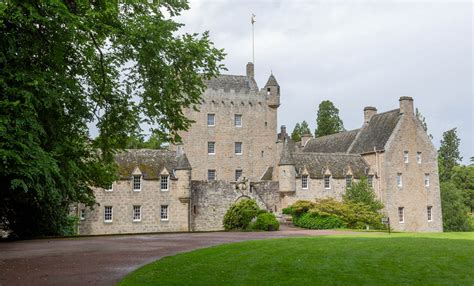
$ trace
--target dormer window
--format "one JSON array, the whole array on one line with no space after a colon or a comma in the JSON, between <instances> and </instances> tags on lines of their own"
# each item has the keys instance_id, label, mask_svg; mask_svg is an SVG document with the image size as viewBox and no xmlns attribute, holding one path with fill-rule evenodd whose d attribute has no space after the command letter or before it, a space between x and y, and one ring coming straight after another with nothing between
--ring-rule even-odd
<instances>
[{"instance_id":1,"label":"dormer window","mask_svg":"<svg viewBox=\"0 0 474 286\"><path fill-rule=\"evenodd\" d=\"M237 127L242 127L242 115L240 114L235 114L234 117L234 126Z\"/></svg>"},{"instance_id":2,"label":"dormer window","mask_svg":"<svg viewBox=\"0 0 474 286\"><path fill-rule=\"evenodd\" d=\"M160 180L160 187L161 191L168 191L169 189L169 175L161 175Z\"/></svg>"},{"instance_id":3,"label":"dormer window","mask_svg":"<svg viewBox=\"0 0 474 286\"><path fill-rule=\"evenodd\" d=\"M346 178L346 188L350 188L352 185L352 175L347 175Z\"/></svg>"},{"instance_id":4,"label":"dormer window","mask_svg":"<svg viewBox=\"0 0 474 286\"><path fill-rule=\"evenodd\" d=\"M215 126L215 114L207 114L207 125L210 126Z\"/></svg>"},{"instance_id":5,"label":"dormer window","mask_svg":"<svg viewBox=\"0 0 474 286\"><path fill-rule=\"evenodd\" d=\"M141 191L141 182L142 176L140 175L134 175L133 178L133 191Z\"/></svg>"},{"instance_id":6,"label":"dormer window","mask_svg":"<svg viewBox=\"0 0 474 286\"><path fill-rule=\"evenodd\" d=\"M408 151L404 151L404 163L409 163L409 160Z\"/></svg>"},{"instance_id":7,"label":"dormer window","mask_svg":"<svg viewBox=\"0 0 474 286\"><path fill-rule=\"evenodd\" d=\"M331 189L331 176L329 175L325 175L324 178L324 188L327 189Z\"/></svg>"},{"instance_id":8,"label":"dormer window","mask_svg":"<svg viewBox=\"0 0 474 286\"><path fill-rule=\"evenodd\" d=\"M308 189L308 175L302 175L301 181L302 183L302 189Z\"/></svg>"}]
</instances>

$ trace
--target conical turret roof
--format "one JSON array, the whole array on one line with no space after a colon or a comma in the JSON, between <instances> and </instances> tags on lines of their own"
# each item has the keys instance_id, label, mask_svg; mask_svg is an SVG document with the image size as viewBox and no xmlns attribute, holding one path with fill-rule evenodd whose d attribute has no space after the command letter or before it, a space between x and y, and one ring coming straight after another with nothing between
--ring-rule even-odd
<instances>
[{"instance_id":1,"label":"conical turret roof","mask_svg":"<svg viewBox=\"0 0 474 286\"><path fill-rule=\"evenodd\" d=\"M272 73L269 77L269 78L265 86L275 86L279 87L279 85L276 79Z\"/></svg>"}]
</instances>

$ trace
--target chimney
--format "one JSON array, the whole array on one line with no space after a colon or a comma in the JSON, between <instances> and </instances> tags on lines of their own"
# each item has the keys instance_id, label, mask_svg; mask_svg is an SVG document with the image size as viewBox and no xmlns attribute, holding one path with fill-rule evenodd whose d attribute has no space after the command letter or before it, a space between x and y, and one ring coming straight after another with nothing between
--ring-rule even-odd
<instances>
[{"instance_id":1,"label":"chimney","mask_svg":"<svg viewBox=\"0 0 474 286\"><path fill-rule=\"evenodd\" d=\"M376 108L371 106L368 106L364 108L364 121L365 123L369 123L372 117L376 114L377 114L377 110Z\"/></svg>"},{"instance_id":2,"label":"chimney","mask_svg":"<svg viewBox=\"0 0 474 286\"><path fill-rule=\"evenodd\" d=\"M413 98L411 97L406 96L402 96L399 100L400 104L400 113L412 115L414 115Z\"/></svg>"},{"instance_id":3,"label":"chimney","mask_svg":"<svg viewBox=\"0 0 474 286\"><path fill-rule=\"evenodd\" d=\"M285 141L286 141L286 137L287 135L286 131L286 127L285 125L281 125L280 136L280 140Z\"/></svg>"},{"instance_id":4,"label":"chimney","mask_svg":"<svg viewBox=\"0 0 474 286\"><path fill-rule=\"evenodd\" d=\"M301 146L304 147L308 141L312 138L312 135L310 133L306 133L307 134L303 134L301 137Z\"/></svg>"},{"instance_id":5,"label":"chimney","mask_svg":"<svg viewBox=\"0 0 474 286\"><path fill-rule=\"evenodd\" d=\"M254 64L252 62L248 62L246 68L246 73L247 77L252 78L254 78Z\"/></svg>"},{"instance_id":6,"label":"chimney","mask_svg":"<svg viewBox=\"0 0 474 286\"><path fill-rule=\"evenodd\" d=\"M179 157L183 155L184 153L184 148L183 144L180 144L176 145L176 157Z\"/></svg>"}]
</instances>

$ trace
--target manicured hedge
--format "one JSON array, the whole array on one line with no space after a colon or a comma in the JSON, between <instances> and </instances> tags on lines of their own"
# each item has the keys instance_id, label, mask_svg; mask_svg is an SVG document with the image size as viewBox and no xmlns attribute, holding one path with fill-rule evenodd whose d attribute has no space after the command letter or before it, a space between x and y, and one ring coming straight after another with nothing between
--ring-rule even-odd
<instances>
[{"instance_id":1,"label":"manicured hedge","mask_svg":"<svg viewBox=\"0 0 474 286\"><path fill-rule=\"evenodd\" d=\"M274 231L278 230L280 225L274 214L272 213L265 212L258 215L255 222L252 223L251 228L254 229L268 231Z\"/></svg>"}]
</instances>

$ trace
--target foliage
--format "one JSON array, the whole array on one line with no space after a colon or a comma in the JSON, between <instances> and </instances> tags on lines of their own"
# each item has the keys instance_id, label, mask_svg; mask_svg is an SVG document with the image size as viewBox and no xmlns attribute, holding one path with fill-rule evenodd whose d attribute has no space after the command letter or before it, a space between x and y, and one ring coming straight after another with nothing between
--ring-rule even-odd
<instances>
[{"instance_id":1,"label":"foliage","mask_svg":"<svg viewBox=\"0 0 474 286\"><path fill-rule=\"evenodd\" d=\"M451 180L454 184L456 188L460 190L463 196L464 203L470 212L473 213L474 211L474 166L456 166L453 168L453 172Z\"/></svg>"},{"instance_id":2,"label":"foliage","mask_svg":"<svg viewBox=\"0 0 474 286\"><path fill-rule=\"evenodd\" d=\"M231 206L227 211L224 217L223 222L224 228L227 230L244 230L248 229L253 218L254 218L258 215L260 210L257 204L254 200L248 199L243 199L236 203Z\"/></svg>"},{"instance_id":3,"label":"foliage","mask_svg":"<svg viewBox=\"0 0 474 286\"><path fill-rule=\"evenodd\" d=\"M339 116L339 111L330 100L325 100L320 103L317 115L316 125L317 127L315 131L315 137L319 137L336 133L340 132L345 130L343 124L342 120Z\"/></svg>"},{"instance_id":4,"label":"foliage","mask_svg":"<svg viewBox=\"0 0 474 286\"><path fill-rule=\"evenodd\" d=\"M463 195L461 190L459 190L453 182L442 182L440 186L442 204L443 226L444 231L469 231L473 230L473 225L472 218L468 214L469 210L464 203Z\"/></svg>"},{"instance_id":5,"label":"foliage","mask_svg":"<svg viewBox=\"0 0 474 286\"><path fill-rule=\"evenodd\" d=\"M119 285L244 285L371 285L472 285L473 277L474 233L404 233L380 234L373 233L353 235L345 234L334 236L330 235L322 236L257 240L213 246L157 260L136 270L125 277Z\"/></svg>"},{"instance_id":6,"label":"foliage","mask_svg":"<svg viewBox=\"0 0 474 286\"><path fill-rule=\"evenodd\" d=\"M291 135L291 139L295 142L300 142L301 140L302 135L309 134L311 135L311 131L307 122L305 121L304 120L301 124L297 123Z\"/></svg>"},{"instance_id":7,"label":"foliage","mask_svg":"<svg viewBox=\"0 0 474 286\"><path fill-rule=\"evenodd\" d=\"M459 151L460 140L457 134L456 127L443 133L443 137L441 141L441 145L438 151L439 176L441 182L448 181L451 177L453 168L458 165L462 158Z\"/></svg>"},{"instance_id":8,"label":"foliage","mask_svg":"<svg viewBox=\"0 0 474 286\"><path fill-rule=\"evenodd\" d=\"M363 229L368 225L373 228L378 229L383 229L381 222L382 215L377 211L372 209L369 205L359 202L348 201L342 202L336 200L332 198L315 201L317 202L303 201L298 201L282 211L286 214L291 214L295 225L303 227L324 229L329 228L336 228L345 227L357 229Z\"/></svg>"},{"instance_id":9,"label":"foliage","mask_svg":"<svg viewBox=\"0 0 474 286\"><path fill-rule=\"evenodd\" d=\"M113 162L114 149L124 147L128 136L140 133L139 123L148 124L160 139L166 141L180 140L177 131L187 129L191 123L183 114L183 107L196 107L205 88L203 80L216 76L222 68L223 51L214 48L207 32L201 35L179 33L181 25L172 19L189 8L186 1L109 1L32 1L0 0L0 96L0 222L20 237L61 234L68 221L69 206L77 201L93 206L94 200L91 186L107 186L114 180L115 168ZM91 145L87 126L96 124L100 136Z\"/></svg>"},{"instance_id":10,"label":"foliage","mask_svg":"<svg viewBox=\"0 0 474 286\"><path fill-rule=\"evenodd\" d=\"M252 223L251 226L252 229L268 231L274 231L278 230L280 226L278 221L273 213L265 212L258 214L257 218L256 218L255 222Z\"/></svg>"},{"instance_id":11,"label":"foliage","mask_svg":"<svg viewBox=\"0 0 474 286\"><path fill-rule=\"evenodd\" d=\"M143 136L129 136L127 139L125 147L127 149L161 149L163 143L157 134L151 134L153 135L149 136L148 140L145 140Z\"/></svg>"},{"instance_id":12,"label":"foliage","mask_svg":"<svg viewBox=\"0 0 474 286\"><path fill-rule=\"evenodd\" d=\"M366 177L362 177L358 182L353 182L351 186L346 189L346 192L343 197L344 201L347 202L361 203L367 205L371 210L375 212L383 209L383 205L376 197L374 190L369 186L368 181Z\"/></svg>"},{"instance_id":13,"label":"foliage","mask_svg":"<svg viewBox=\"0 0 474 286\"><path fill-rule=\"evenodd\" d=\"M428 133L428 128L427 123L425 118L419 110L420 109L416 108L415 111L416 118L418 119L425 132L427 133L430 139L434 139L433 138L432 134Z\"/></svg>"}]
</instances>

